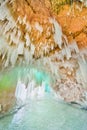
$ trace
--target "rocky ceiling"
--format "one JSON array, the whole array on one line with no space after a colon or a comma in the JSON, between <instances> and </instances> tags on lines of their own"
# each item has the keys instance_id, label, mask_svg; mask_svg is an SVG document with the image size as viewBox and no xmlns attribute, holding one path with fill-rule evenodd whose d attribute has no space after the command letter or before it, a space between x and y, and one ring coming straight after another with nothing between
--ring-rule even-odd
<instances>
[{"instance_id":1,"label":"rocky ceiling","mask_svg":"<svg viewBox=\"0 0 87 130\"><path fill-rule=\"evenodd\" d=\"M55 40L54 37L56 26L62 31L62 37L61 41L62 43L64 39L63 35L65 35L67 37L68 41L68 43L72 43L72 42L74 39L77 43L79 48L83 48L87 46L87 9L84 3L85 2L80 2L79 0L75 1L67 0L12 0L7 0L7 1L3 3L1 0L0 14L1 16L0 21L1 35L6 35L5 38L8 43L12 46L18 45L17 44L17 43L20 38L21 43L25 44L23 46L27 47L31 46L28 44L32 43L33 46L34 44L35 50L34 57L38 58L42 55L47 55L51 52L53 52L56 50L60 49L60 44L59 46L57 45L61 43L57 43L59 39ZM59 24L60 25L55 25L56 23L54 22L58 22ZM5 16L8 15L7 12L9 13L9 16ZM28 42L27 41L27 40L31 42L30 43ZM51 20L54 19L55 21ZM11 15L11 19L10 17ZM13 24L12 22L13 20ZM17 40L16 38L17 36Z\"/></svg>"}]
</instances>

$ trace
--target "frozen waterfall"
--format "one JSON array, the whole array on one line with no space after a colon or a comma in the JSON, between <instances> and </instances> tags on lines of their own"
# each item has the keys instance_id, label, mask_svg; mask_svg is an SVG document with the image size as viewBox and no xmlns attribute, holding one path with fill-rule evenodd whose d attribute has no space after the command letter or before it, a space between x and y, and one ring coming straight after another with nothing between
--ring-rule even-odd
<instances>
[{"instance_id":1,"label":"frozen waterfall","mask_svg":"<svg viewBox=\"0 0 87 130\"><path fill-rule=\"evenodd\" d=\"M47 91L47 93L50 93L51 92L51 88L47 85L46 86L45 82L41 82L43 83L41 85L37 85L34 80L32 80L28 83L27 87L21 80L18 80L15 93L16 101L17 101L17 105L23 105L27 103L30 99L42 99Z\"/></svg>"}]
</instances>

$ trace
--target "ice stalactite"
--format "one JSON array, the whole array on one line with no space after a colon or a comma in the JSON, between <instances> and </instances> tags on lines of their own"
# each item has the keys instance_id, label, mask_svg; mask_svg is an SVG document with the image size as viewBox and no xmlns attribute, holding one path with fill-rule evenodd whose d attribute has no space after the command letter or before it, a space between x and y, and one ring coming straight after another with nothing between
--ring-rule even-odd
<instances>
[{"instance_id":1,"label":"ice stalactite","mask_svg":"<svg viewBox=\"0 0 87 130\"><path fill-rule=\"evenodd\" d=\"M36 85L34 81L35 80L33 80L29 82L27 87L26 85L25 87L25 84L20 81L18 81L16 88L15 96L17 101L16 102L18 106L23 105L24 105L28 102L30 101L28 100L35 99L42 99L44 97L46 90L45 84L43 82L42 85Z\"/></svg>"},{"instance_id":2,"label":"ice stalactite","mask_svg":"<svg viewBox=\"0 0 87 130\"><path fill-rule=\"evenodd\" d=\"M80 58L79 57L78 61L81 73L82 77L82 81L86 83L87 85L87 62L84 63L82 59Z\"/></svg>"},{"instance_id":3,"label":"ice stalactite","mask_svg":"<svg viewBox=\"0 0 87 130\"><path fill-rule=\"evenodd\" d=\"M17 105L20 105L18 106L26 104L28 102L30 101L28 100L35 99L42 99L45 95L45 93L48 93L53 92L53 91L50 86L51 86L50 75L46 74L46 72L40 71L36 70L38 69L33 68L29 69L29 68L24 69L26 68L22 69L23 70L19 71L17 83L15 94ZM26 77L24 76L26 73Z\"/></svg>"},{"instance_id":4,"label":"ice stalactite","mask_svg":"<svg viewBox=\"0 0 87 130\"><path fill-rule=\"evenodd\" d=\"M56 20L51 18L51 19L48 20L54 25L54 40L56 44L57 44L59 48L62 48L62 34L63 36L61 27Z\"/></svg>"},{"instance_id":5,"label":"ice stalactite","mask_svg":"<svg viewBox=\"0 0 87 130\"><path fill-rule=\"evenodd\" d=\"M30 38L27 32L25 36L26 42L26 46L28 47L29 46L30 48L31 43Z\"/></svg>"},{"instance_id":6,"label":"ice stalactite","mask_svg":"<svg viewBox=\"0 0 87 130\"><path fill-rule=\"evenodd\" d=\"M43 29L41 25L37 22L35 23L35 27L41 34L43 31Z\"/></svg>"}]
</instances>

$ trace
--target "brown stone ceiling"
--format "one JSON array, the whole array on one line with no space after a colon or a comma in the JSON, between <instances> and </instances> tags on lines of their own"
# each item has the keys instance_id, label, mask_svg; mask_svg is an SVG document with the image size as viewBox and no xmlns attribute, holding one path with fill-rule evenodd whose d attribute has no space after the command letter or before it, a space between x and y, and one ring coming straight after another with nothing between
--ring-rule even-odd
<instances>
[{"instance_id":1,"label":"brown stone ceiling","mask_svg":"<svg viewBox=\"0 0 87 130\"><path fill-rule=\"evenodd\" d=\"M8 5L11 10L12 15L14 16L15 20L17 20L18 16L23 17L26 15L27 16L27 20L33 25L37 20L42 26L43 24L44 29L44 33L39 39L37 38L35 38L36 43L38 41L44 41L46 38L44 34L46 33L46 31L45 31L48 25L49 27L51 26L48 19L50 17L55 17L60 24L62 28L63 32L68 38L69 42L71 42L73 38L74 39L77 41L79 48L81 48L87 46L87 12L87 8L83 6L82 8L82 3L79 3L75 2L71 5L69 0L68 1L64 0L58 0L56 3L56 0L52 1L54 0L15 0L10 6L8 3ZM21 25L20 28L22 29L22 33L25 33L24 25ZM47 36L50 37L50 40L53 41L51 38L51 36ZM36 37L34 34L33 32L33 38L34 37ZM32 37L32 32L31 35ZM57 10L59 11L56 11Z\"/></svg>"}]
</instances>

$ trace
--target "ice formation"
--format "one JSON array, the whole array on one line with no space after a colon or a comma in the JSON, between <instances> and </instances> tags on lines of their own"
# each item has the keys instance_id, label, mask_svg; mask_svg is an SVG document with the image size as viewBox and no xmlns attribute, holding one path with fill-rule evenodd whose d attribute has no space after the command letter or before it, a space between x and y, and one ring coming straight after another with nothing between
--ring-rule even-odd
<instances>
[{"instance_id":1,"label":"ice formation","mask_svg":"<svg viewBox=\"0 0 87 130\"><path fill-rule=\"evenodd\" d=\"M52 24L53 22L54 28L54 38L56 45L57 43L60 49L62 46L62 34L63 36L61 27L55 19L51 19L49 20Z\"/></svg>"},{"instance_id":2,"label":"ice formation","mask_svg":"<svg viewBox=\"0 0 87 130\"><path fill-rule=\"evenodd\" d=\"M23 105L24 105L28 102L30 101L28 100L35 99L33 100L38 99L42 99L45 95L46 92L50 93L48 92L50 92L50 88L47 87L45 83L46 82L42 82L42 84L41 85L37 85L34 80L34 78L31 82L30 80L27 86L19 80L18 80L15 93L16 101L18 106Z\"/></svg>"},{"instance_id":3,"label":"ice formation","mask_svg":"<svg viewBox=\"0 0 87 130\"><path fill-rule=\"evenodd\" d=\"M87 50L86 46L83 50L79 48L79 47L73 35L73 40L69 44L68 38L63 34L62 29L57 19L51 15L46 16L46 17L45 21L43 16L42 18L42 22L41 19L37 20L36 16L34 20L32 20L34 16L34 14L32 15L33 11L32 11L31 15L33 16L29 17L25 14L23 16L21 15L16 18L13 17L10 11L10 10L6 4L8 0L3 3L3 1L0 1L1 2L0 11L0 44L1 68L8 68L9 66L22 65L34 65L35 62L37 69L39 66L39 70L43 65L43 68L45 68L45 71L49 72L55 80L53 86L54 89L59 89L61 92L60 86L63 86L64 90L63 89L64 93L67 86L69 87L67 91L71 92L73 94L72 98L76 93L73 92L75 88L79 88L75 90L78 91L77 95L79 95L79 89L81 86L85 92L84 87L86 90L87 82ZM37 88L33 81L29 81L28 86L24 83L21 81L17 83L16 93L15 94L18 103L19 102L25 102L26 98L30 95L32 95L29 97L35 97L33 96L38 95L37 97L41 97L43 94L45 90L45 88L43 84L39 84ZM70 83L71 80L71 83L74 83L73 87L70 88L69 85L72 86ZM63 100L67 101L69 97L67 93L67 98ZM83 2L86 4L86 1ZM13 2L15 1L11 1L9 2ZM76 85L78 86L80 87L76 87ZM72 91L70 89L73 88ZM27 97L27 93L29 94ZM63 94L62 96L59 97L63 97ZM81 99L80 97L79 100Z\"/></svg>"},{"instance_id":4,"label":"ice formation","mask_svg":"<svg viewBox=\"0 0 87 130\"><path fill-rule=\"evenodd\" d=\"M38 22L35 23L35 28L42 33L43 32L43 28L40 26Z\"/></svg>"},{"instance_id":5,"label":"ice formation","mask_svg":"<svg viewBox=\"0 0 87 130\"><path fill-rule=\"evenodd\" d=\"M24 105L26 98L27 94L26 96L27 92L27 90L25 84L23 83L19 80L17 84L15 95L15 96L17 100L18 105L22 104L23 103Z\"/></svg>"}]
</instances>

